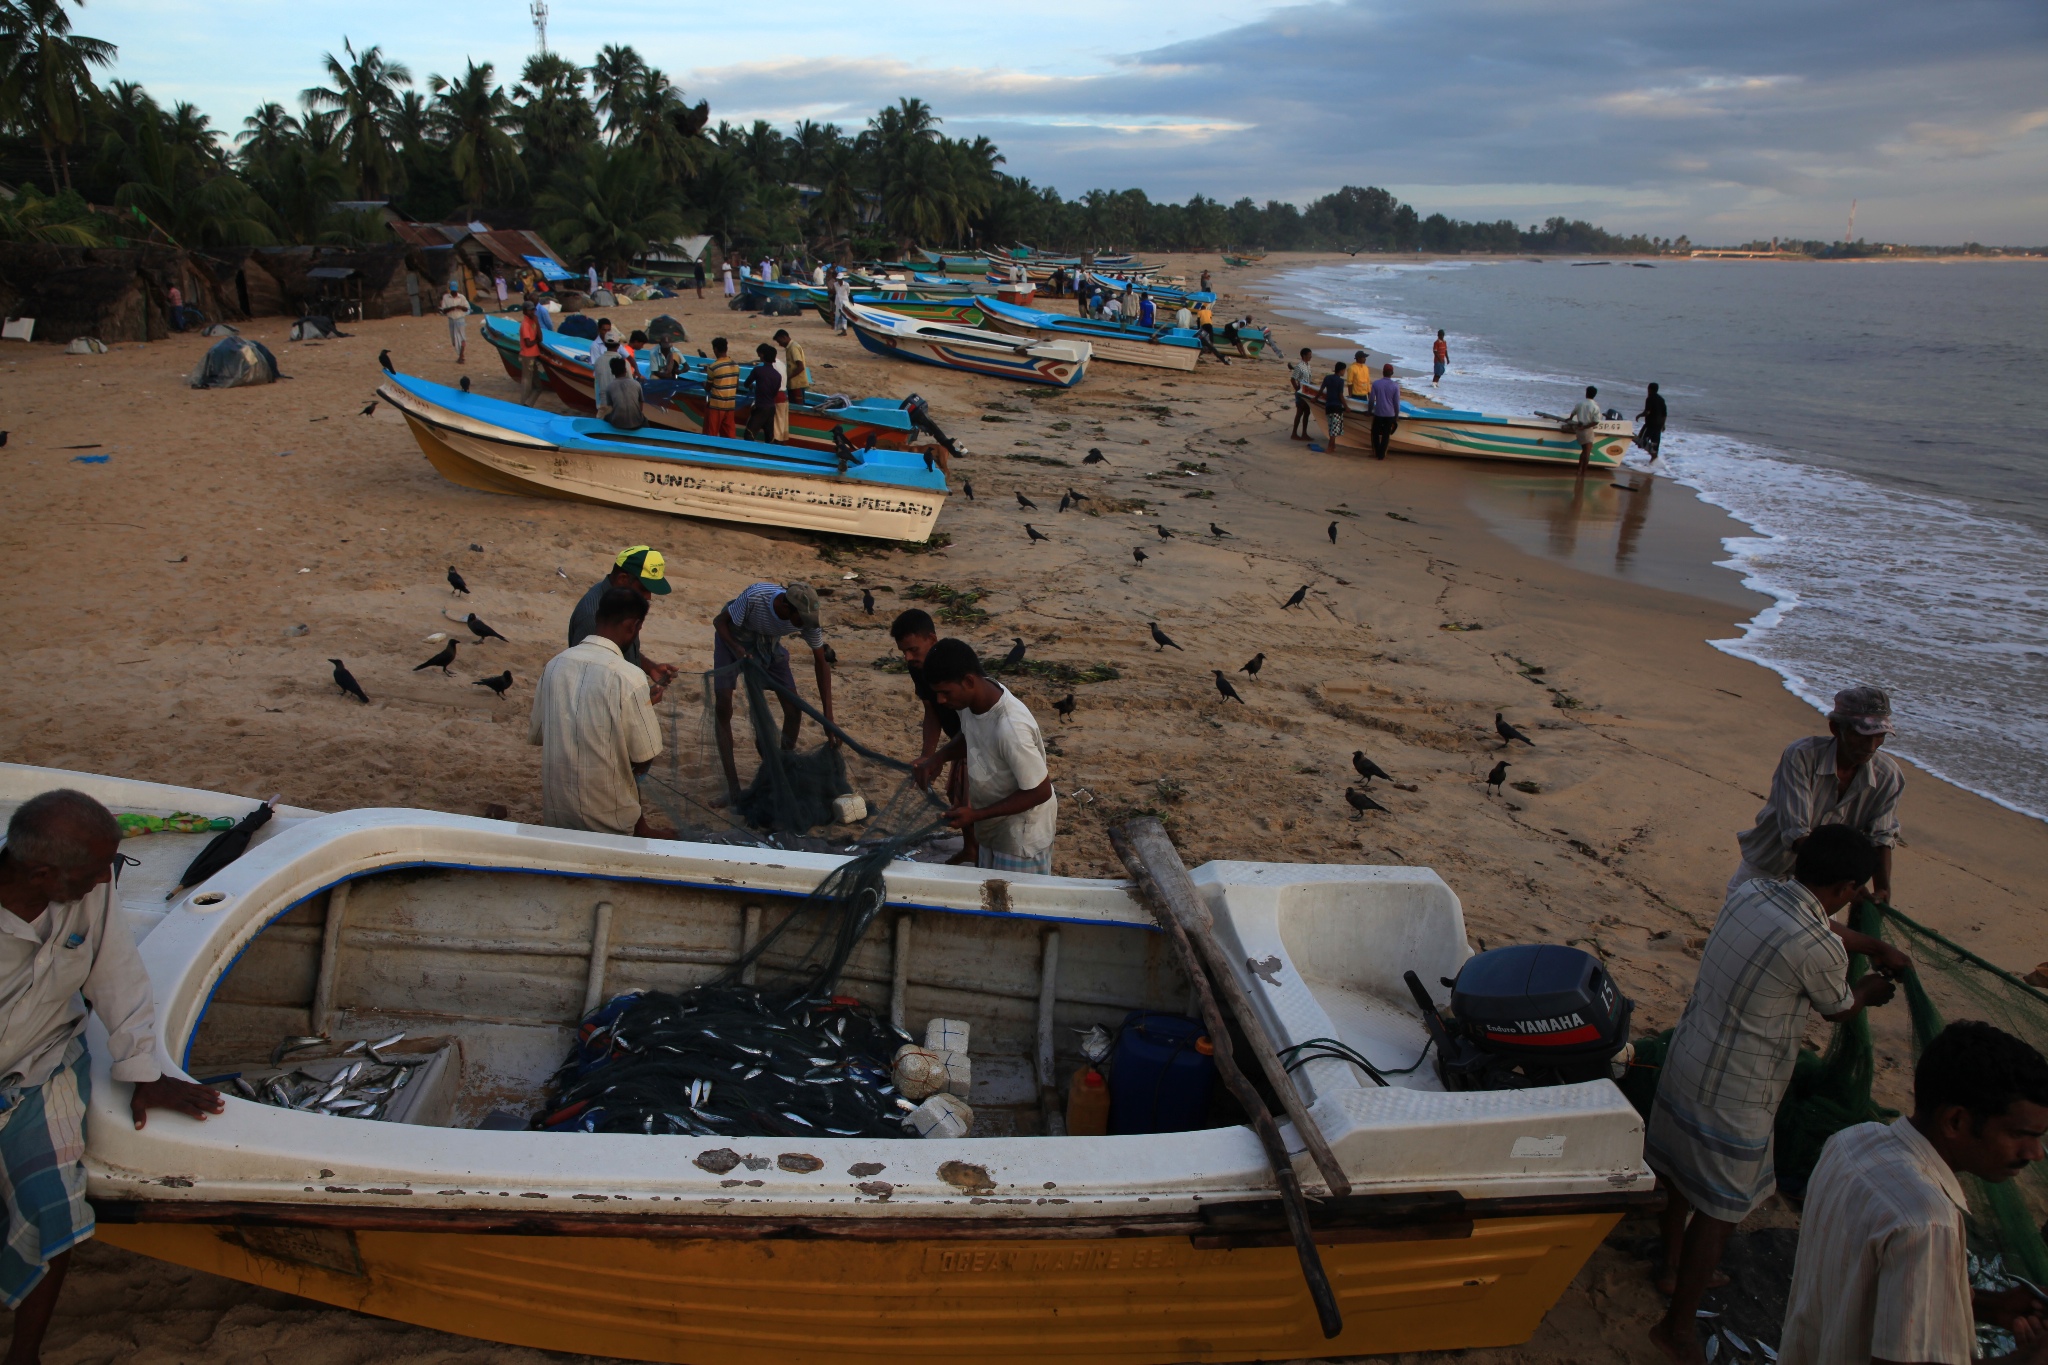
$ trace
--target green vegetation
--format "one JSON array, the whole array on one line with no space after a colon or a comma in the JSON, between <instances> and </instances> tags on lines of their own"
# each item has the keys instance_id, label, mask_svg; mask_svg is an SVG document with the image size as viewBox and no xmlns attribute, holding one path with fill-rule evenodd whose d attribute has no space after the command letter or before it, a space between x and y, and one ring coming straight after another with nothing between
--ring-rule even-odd
<instances>
[{"instance_id":1,"label":"green vegetation","mask_svg":"<svg viewBox=\"0 0 2048 1365\"><path fill-rule=\"evenodd\" d=\"M1010 672L1021 673L1057 686L1071 686L1113 681L1120 679L1120 672L1112 665L1101 663L1078 665L1027 658L1022 664Z\"/></svg>"},{"instance_id":2,"label":"green vegetation","mask_svg":"<svg viewBox=\"0 0 2048 1365\"><path fill-rule=\"evenodd\" d=\"M1005 458L1009 460L1030 463L1045 466L1071 468L1070 462L1059 458L1027 454L1010 453Z\"/></svg>"},{"instance_id":3,"label":"green vegetation","mask_svg":"<svg viewBox=\"0 0 2048 1365\"><path fill-rule=\"evenodd\" d=\"M937 620L955 625L979 625L989 620L989 613L976 604L987 595L984 590L976 588L960 590L943 583L926 583L918 582L905 589L903 595L912 600L936 604L934 615Z\"/></svg>"}]
</instances>

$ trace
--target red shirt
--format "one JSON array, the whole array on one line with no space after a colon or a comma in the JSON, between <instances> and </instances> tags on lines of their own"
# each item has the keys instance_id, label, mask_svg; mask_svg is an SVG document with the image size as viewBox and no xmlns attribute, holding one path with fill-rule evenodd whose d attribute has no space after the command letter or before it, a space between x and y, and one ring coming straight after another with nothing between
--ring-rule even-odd
<instances>
[{"instance_id":1,"label":"red shirt","mask_svg":"<svg viewBox=\"0 0 2048 1365\"><path fill-rule=\"evenodd\" d=\"M541 329L536 318L529 314L522 315L519 325L520 354L522 358L537 358L541 357L540 340Z\"/></svg>"},{"instance_id":2,"label":"red shirt","mask_svg":"<svg viewBox=\"0 0 2048 1365\"><path fill-rule=\"evenodd\" d=\"M1446 340L1440 337L1435 342L1433 346L1433 354L1436 361L1447 361L1448 348Z\"/></svg>"}]
</instances>

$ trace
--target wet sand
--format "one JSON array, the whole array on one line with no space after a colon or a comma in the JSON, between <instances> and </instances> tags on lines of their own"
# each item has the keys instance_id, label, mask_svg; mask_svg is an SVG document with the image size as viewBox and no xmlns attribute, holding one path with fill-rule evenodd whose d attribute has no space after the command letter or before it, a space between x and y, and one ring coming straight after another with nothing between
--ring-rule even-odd
<instances>
[{"instance_id":1,"label":"wet sand","mask_svg":"<svg viewBox=\"0 0 2048 1365\"><path fill-rule=\"evenodd\" d=\"M181 382L207 343L192 337L83 357L12 343L1 349L0 420L10 495L0 512L1 752L22 761L268 796L319 809L395 804L536 819L539 761L524 736L534 677L562 643L569 606L623 545L647 542L667 552L676 586L648 619L649 652L697 670L710 664L709 615L748 581L802 577L840 588L825 605L842 723L877 746L914 756L917 712L903 678L869 667L890 650L885 625L914 581L984 589L988 622L961 632L987 656L1024 637L1036 659L1115 665L1119 680L1078 686L1072 723L1051 714L1057 691L1029 678L1014 686L1058 743L1059 872L1111 874L1106 824L1136 809L1161 812L1190 865L1216 857L1431 865L1461 896L1474 942L1571 941L1601 954L1636 1004L1640 1032L1674 1022L1727 875L1784 743L1822 727L1770 672L1710 648L1762 602L1710 561L1731 523L1675 484L1414 458L1313 453L1285 437L1291 405L1279 359L1171 372L1098 363L1075 391L1039 390L873 358L817 321L729 313L714 295L607 309L630 326L667 311L688 326L691 349L722 333L742 352L785 325L809 348L816 390L927 395L938 421L970 447L939 525L952 544L936 554L846 554L800 534L473 492L440 479L388 409L363 418L386 347L401 370L507 397L514 387L481 341L458 370L438 319L366 322L346 341L293 346L279 318L249 325L293 379L263 388L195 393ZM530 1353L370 1319L90 1245L83 1248L46 1357L52 1361L525 1361ZM2047 955L2032 897L2048 861L2039 825L1910 769L1895 884L1902 909L2020 972ZM1603 1248L1527 1346L1460 1356L1485 1362L1651 1361L1641 1334L1659 1310L1643 1261ZM412 670L471 609L511 639L462 649L453 679ZM1357 748L1416 790L1372 789L1389 811L1357 820L1343 799ZM1273 314L1252 271L1184 257L1176 268L1212 268L1229 313ZM1903 1094L1903 1008L1880 1026L1880 1097ZM367 708L336 693L328 657L343 656L374 700ZM1481 779L1499 756L1528 787L1489 797ZM1503 756L1491 722L1499 710L1536 741ZM1277 350L1350 345L1283 324ZM502 704L471 681L509 666L516 683ZM877 616L862 615L846 572L878 590ZM1219 699L1210 669L1230 674L1245 704ZM456 601L442 578L453 564L474 590ZM1078 511L1054 511L1067 488L1089 495ZM1267 662L1256 680L1234 670L1261 651ZM1153 620L1183 648L1154 649Z\"/></svg>"}]
</instances>

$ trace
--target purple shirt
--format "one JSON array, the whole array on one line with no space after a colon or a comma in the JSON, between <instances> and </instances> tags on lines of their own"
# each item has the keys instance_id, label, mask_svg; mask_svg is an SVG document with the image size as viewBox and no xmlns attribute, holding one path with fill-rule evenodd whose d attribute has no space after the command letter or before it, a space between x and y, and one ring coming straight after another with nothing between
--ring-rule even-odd
<instances>
[{"instance_id":1,"label":"purple shirt","mask_svg":"<svg viewBox=\"0 0 2048 1365\"><path fill-rule=\"evenodd\" d=\"M1400 385L1394 377L1384 377L1374 381L1370 388L1370 411L1373 416L1398 418L1400 414Z\"/></svg>"}]
</instances>

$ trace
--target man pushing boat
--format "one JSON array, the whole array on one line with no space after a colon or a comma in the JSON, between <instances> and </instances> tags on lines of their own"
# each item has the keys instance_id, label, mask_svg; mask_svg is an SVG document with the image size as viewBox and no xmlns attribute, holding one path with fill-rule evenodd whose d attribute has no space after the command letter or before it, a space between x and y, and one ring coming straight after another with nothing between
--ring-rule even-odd
<instances>
[{"instance_id":1,"label":"man pushing boat","mask_svg":"<svg viewBox=\"0 0 2048 1365\"><path fill-rule=\"evenodd\" d=\"M788 653L779 641L789 634L799 634L810 648L823 715L828 724L835 723L830 668L823 634L819 624L820 604L815 588L805 582L752 584L710 618L715 634L714 659L717 745L730 800L737 805L741 792L735 760L732 724L734 691L738 684L742 658L750 655L764 666L780 700L783 717L781 748L787 753L795 750L802 719Z\"/></svg>"}]
</instances>

